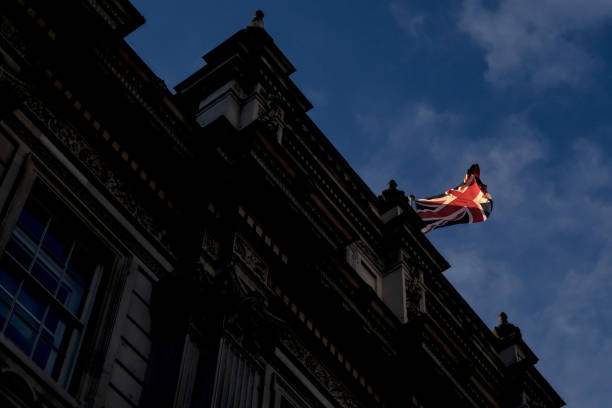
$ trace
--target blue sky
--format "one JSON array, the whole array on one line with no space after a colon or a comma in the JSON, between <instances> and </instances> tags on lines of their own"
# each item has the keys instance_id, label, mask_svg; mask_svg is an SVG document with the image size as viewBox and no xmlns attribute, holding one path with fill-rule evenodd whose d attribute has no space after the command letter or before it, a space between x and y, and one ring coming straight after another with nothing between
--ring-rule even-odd
<instances>
[{"instance_id":1,"label":"blue sky","mask_svg":"<svg viewBox=\"0 0 612 408\"><path fill-rule=\"evenodd\" d=\"M540 0L380 1L352 0L295 2L264 0L200 1L139 0L133 2L148 21L127 40L170 88L204 64L201 56L248 23L257 7L265 12L265 28L298 70L292 78L314 105L309 115L377 195L391 178L397 180L399 188L418 197L431 196L460 183L470 163L477 162L496 204L491 217L486 223L448 227L427 235L453 267L444 273L490 328L496 324L499 312L505 311L540 359L537 367L571 407L602 407L612 403L612 161L612 46L612 1L600 0Z\"/></svg>"}]
</instances>

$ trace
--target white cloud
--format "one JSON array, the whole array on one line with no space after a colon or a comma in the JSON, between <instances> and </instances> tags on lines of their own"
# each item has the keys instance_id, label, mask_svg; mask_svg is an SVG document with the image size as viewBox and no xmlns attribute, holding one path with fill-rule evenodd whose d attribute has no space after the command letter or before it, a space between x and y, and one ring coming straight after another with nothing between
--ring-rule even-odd
<instances>
[{"instance_id":1,"label":"white cloud","mask_svg":"<svg viewBox=\"0 0 612 408\"><path fill-rule=\"evenodd\" d=\"M587 30L595 29L612 18L612 2L605 0L511 0L501 1L495 8L487 8L482 0L464 0L459 26L461 30L466 31L485 51L485 57L488 67L486 79L497 85L506 86L515 83L530 83L539 88L544 88L563 84L580 87L589 80L589 76L598 69L601 62L582 47L575 34Z\"/></svg>"},{"instance_id":2,"label":"white cloud","mask_svg":"<svg viewBox=\"0 0 612 408\"><path fill-rule=\"evenodd\" d=\"M428 173L437 177L441 158L446 158L451 152L454 142L453 135L456 135L461 127L462 118L454 113L446 112L439 112L427 104L423 103L416 103L407 105L392 118L383 119L367 114L357 116L357 123L363 132L367 134L375 131L378 135L378 149L373 152L368 162L363 164L358 170L361 175L374 191L380 191L386 184L389 179L394 178L400 183L400 188L405 187L413 188L418 187L417 180L422 180L422 174ZM425 164L419 173L407 173L406 170L411 167L406 164L417 161ZM423 158L431 158L431 162L426 162ZM456 177L462 178L462 174Z\"/></svg>"},{"instance_id":3,"label":"white cloud","mask_svg":"<svg viewBox=\"0 0 612 408\"><path fill-rule=\"evenodd\" d=\"M480 311L492 311L495 316L503 310L511 314L513 308L511 301L519 296L523 288L523 283L517 273L513 271L510 264L499 259L492 259L486 253L486 249L482 248L478 249L474 248L466 251L459 251L455 249L445 251L445 257L452 266L445 275L466 300L475 308Z\"/></svg>"},{"instance_id":4,"label":"white cloud","mask_svg":"<svg viewBox=\"0 0 612 408\"><path fill-rule=\"evenodd\" d=\"M539 319L525 317L528 339L533 347L537 349L541 359L539 367L547 372L557 389L570 405L578 403L585 407L601 407L601 401L596 401L597 396L604 395L609 388L609 374L612 361L612 329L609 324L612 319L612 303L608 296L612 290L612 246L609 241L600 252L596 260L580 259L576 261L579 267L568 272L559 271L559 282L553 285L552 297L547 308L538 313Z\"/></svg>"},{"instance_id":5,"label":"white cloud","mask_svg":"<svg viewBox=\"0 0 612 408\"><path fill-rule=\"evenodd\" d=\"M491 136L472 145L472 149L480 148L486 152L481 162L481 168L487 172L483 174L483 179L490 186L490 191L495 194L496 200L506 206L515 206L521 204L526 198L526 190L529 186L529 181L534 178L526 171L530 166L539 160L545 158L547 145L542 136L524 119L519 116L509 116L502 120Z\"/></svg>"}]
</instances>

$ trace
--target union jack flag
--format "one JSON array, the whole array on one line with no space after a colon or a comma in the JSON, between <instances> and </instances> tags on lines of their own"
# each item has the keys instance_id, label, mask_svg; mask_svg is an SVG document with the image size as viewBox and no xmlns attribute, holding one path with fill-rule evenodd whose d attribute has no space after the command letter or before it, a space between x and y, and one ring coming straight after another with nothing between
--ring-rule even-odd
<instances>
[{"instance_id":1,"label":"union jack flag","mask_svg":"<svg viewBox=\"0 0 612 408\"><path fill-rule=\"evenodd\" d=\"M482 183L480 179L480 170L478 164L473 164L468 170L465 176L462 184L453 189L449 189L444 193L440 195L424 199L419 199L415 201L417 213L426 225L421 231L426 233L436 228L463 223L473 223L485 221L490 216L493 206L492 196L487 192L487 186Z\"/></svg>"}]
</instances>

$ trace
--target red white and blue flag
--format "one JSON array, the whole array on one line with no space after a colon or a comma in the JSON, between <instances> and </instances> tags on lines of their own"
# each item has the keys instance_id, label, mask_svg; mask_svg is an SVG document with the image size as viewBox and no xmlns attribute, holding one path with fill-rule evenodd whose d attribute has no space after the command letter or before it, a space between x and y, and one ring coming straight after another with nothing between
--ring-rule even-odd
<instances>
[{"instance_id":1,"label":"red white and blue flag","mask_svg":"<svg viewBox=\"0 0 612 408\"><path fill-rule=\"evenodd\" d=\"M464 223L473 223L485 221L490 215L493 207L492 197L487 190L487 186L482 183L480 179L480 170L478 164L473 164L468 170L466 175L462 184L453 189L449 189L444 193L437 196L424 199L419 199L415 201L417 213L426 225L422 230L424 234L436 228Z\"/></svg>"}]
</instances>

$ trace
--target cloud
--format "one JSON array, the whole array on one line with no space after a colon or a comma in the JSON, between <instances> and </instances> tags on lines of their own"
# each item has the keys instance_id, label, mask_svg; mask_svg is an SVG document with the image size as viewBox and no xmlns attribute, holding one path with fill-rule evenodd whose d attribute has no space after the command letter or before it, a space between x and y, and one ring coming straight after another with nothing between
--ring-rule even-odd
<instances>
[{"instance_id":1,"label":"cloud","mask_svg":"<svg viewBox=\"0 0 612 408\"><path fill-rule=\"evenodd\" d=\"M557 234L561 233L574 235L583 234L590 240L599 242L597 247L611 241L610 232L612 228L612 192L608 189L612 181L612 164L605 159L611 154L602 146L583 137L574 141L571 145L570 156L556 168L558 179L555 184L541 191L542 203L555 217L555 222L547 226L548 230Z\"/></svg>"},{"instance_id":2,"label":"cloud","mask_svg":"<svg viewBox=\"0 0 612 408\"><path fill-rule=\"evenodd\" d=\"M535 176L540 184L528 188L527 193L536 198L543 195L547 199L529 208L530 224L537 224L537 228L519 225L516 232L528 238L523 245L526 249L532 241L545 243L538 258L529 261L533 274L524 285L538 288L537 292L533 288L527 293L531 296L538 292L542 295L537 301L537 307L523 308L516 317L528 343L540 357L539 367L569 404L592 407L600 406L601 401L595 401L596 396L606 395L610 380L601 374L608 372L612 361L612 299L609 295L612 291L612 207L609 203L612 193L608 192L612 167L605 159L609 154L604 146L583 137L570 143L568 156L548 173ZM514 301L534 302L526 294L518 294ZM558 174L550 182L544 183L549 174ZM545 207L543 212L533 211L537 207Z\"/></svg>"},{"instance_id":3,"label":"cloud","mask_svg":"<svg viewBox=\"0 0 612 408\"><path fill-rule=\"evenodd\" d=\"M422 174L430 169L429 173L434 174L439 170L438 159L448 156L452 147L452 138L462 126L462 117L451 112L439 112L426 103L409 103L390 117L382 118L373 114L361 114L356 117L357 124L364 134L371 134L376 131L377 140L376 146L369 158L358 170L367 183L376 191L380 191L389 179L393 178L400 182L400 187L405 186L415 187ZM405 170L411 168L410 164L418 161L423 164L422 171L417 174ZM427 163L426 158L431 158L431 162Z\"/></svg>"},{"instance_id":4,"label":"cloud","mask_svg":"<svg viewBox=\"0 0 612 408\"><path fill-rule=\"evenodd\" d=\"M362 115L356 120L364 133L377 132L379 136L378 149L370 156L370 160L358 169L363 178L376 191L380 191L389 179L394 178L400 183L400 188L407 188L417 195L431 195L436 194L459 183L469 165L475 162L479 163L483 172L483 181L490 186L490 191L507 206L519 205L525 198L525 174L530 166L545 157L547 146L540 133L521 116L513 115L503 118L489 135L473 136L464 118L458 114L446 111L439 111L425 103L412 103L406 105L398 114L385 120L369 115Z\"/></svg>"},{"instance_id":5,"label":"cloud","mask_svg":"<svg viewBox=\"0 0 612 408\"><path fill-rule=\"evenodd\" d=\"M494 8L487 7L482 0L464 0L459 24L459 28L470 35L475 42L485 50L485 58L488 65L486 79L498 86L505 86L528 83L538 88L546 88L561 85L569 85L575 87L582 87L589 81L589 77L600 68L601 62L580 44L578 33L598 28L612 17L612 2L604 0L510 0L498 2Z\"/></svg>"},{"instance_id":6,"label":"cloud","mask_svg":"<svg viewBox=\"0 0 612 408\"><path fill-rule=\"evenodd\" d=\"M512 300L519 296L523 288L523 282L518 274L512 270L511 265L503 260L493 258L486 254L486 248L472 248L468 250L459 250L455 248L445 251L445 257L453 267L445 274L453 285L469 303L481 311L491 312L494 317L503 310L511 315L513 309Z\"/></svg>"},{"instance_id":7,"label":"cloud","mask_svg":"<svg viewBox=\"0 0 612 408\"><path fill-rule=\"evenodd\" d=\"M579 259L575 268L559 276L559 282L553 285L552 298L548 306L540 314L538 319L524 319L529 323L527 333L531 334L532 346L539 350L541 360L539 366L550 373L557 389L570 405L577 404L584 407L600 407L602 402L596 400L597 396L606 395L609 388L609 377L603 374L609 372L612 361L612 328L609 324L612 319L612 301L609 296L612 290L612 246L609 241L595 259Z\"/></svg>"},{"instance_id":8,"label":"cloud","mask_svg":"<svg viewBox=\"0 0 612 408\"><path fill-rule=\"evenodd\" d=\"M402 29L413 37L419 37L423 32L425 21L425 14L422 12L416 12L399 3L395 2L390 4L390 10L392 15Z\"/></svg>"},{"instance_id":9,"label":"cloud","mask_svg":"<svg viewBox=\"0 0 612 408\"><path fill-rule=\"evenodd\" d=\"M470 119L454 112L441 110L422 102L412 102L393 113L385 112L384 116L360 115L357 120L362 132L379 136L368 161L357 170L375 191L380 191L388 179L396 178L401 189L414 194L435 194L459 181L466 167L473 162L480 162L483 178L494 198L495 207L491 220L484 224L432 232L429 238L452 266L445 275L490 328L496 324L496 316L501 311L507 312L512 322L520 327L527 343L541 359L537 367L569 404L592 407L600 406L595 396L607 395L609 379L604 375L612 364L612 300L612 201L612 166L609 147L586 136L568 141L544 133L523 114L507 115L489 127L475 132Z\"/></svg>"},{"instance_id":10,"label":"cloud","mask_svg":"<svg viewBox=\"0 0 612 408\"><path fill-rule=\"evenodd\" d=\"M481 168L486 169L486 179L486 183L491 186L491 192L495 193L496 201L501 202L506 206L517 206L525 200L529 186L529 180L533 180L528 171L531 166L540 160L545 158L547 153L547 143L542 135L522 117L515 115L511 115L501 120L490 136L473 144L472 149L480 149L486 151L481 160Z\"/></svg>"}]
</instances>

